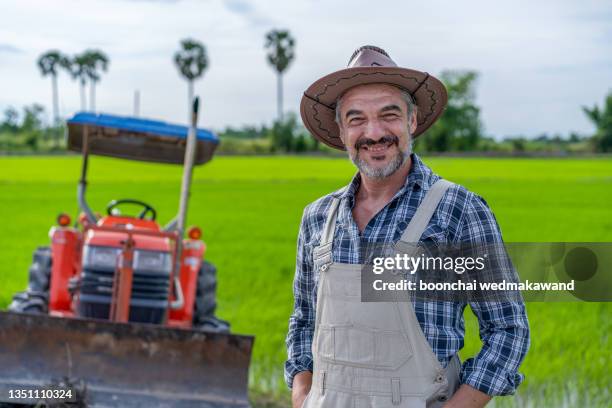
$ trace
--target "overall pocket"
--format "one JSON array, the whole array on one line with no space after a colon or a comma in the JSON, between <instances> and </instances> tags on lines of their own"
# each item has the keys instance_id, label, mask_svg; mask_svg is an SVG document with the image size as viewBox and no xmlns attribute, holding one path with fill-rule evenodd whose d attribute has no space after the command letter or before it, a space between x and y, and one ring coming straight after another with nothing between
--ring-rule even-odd
<instances>
[{"instance_id":1,"label":"overall pocket","mask_svg":"<svg viewBox=\"0 0 612 408\"><path fill-rule=\"evenodd\" d=\"M388 370L395 370L405 363L412 356L412 349L407 339L400 331L380 330L356 324L334 325L323 326L319 329L318 344L318 349L322 359L338 364L357 367Z\"/></svg>"}]
</instances>

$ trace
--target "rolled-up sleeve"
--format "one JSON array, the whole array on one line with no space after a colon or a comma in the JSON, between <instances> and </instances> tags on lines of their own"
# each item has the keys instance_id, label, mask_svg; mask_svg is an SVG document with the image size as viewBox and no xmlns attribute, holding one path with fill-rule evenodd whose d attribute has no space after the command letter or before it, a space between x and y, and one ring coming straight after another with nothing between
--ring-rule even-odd
<instances>
[{"instance_id":1,"label":"rolled-up sleeve","mask_svg":"<svg viewBox=\"0 0 612 408\"><path fill-rule=\"evenodd\" d=\"M483 345L479 353L473 358L466 359L462 367L461 382L469 385L491 396L513 394L525 377L517 371L528 350L530 342L530 331L524 302L512 301L500 301L498 302L471 302L470 306L473 312L478 319L480 336ZM476 195L472 195L462 221L462 241L474 243L503 243L501 233L495 217L486 203L482 198Z\"/></svg>"},{"instance_id":2,"label":"rolled-up sleeve","mask_svg":"<svg viewBox=\"0 0 612 408\"><path fill-rule=\"evenodd\" d=\"M298 234L296 268L293 286L294 298L294 308L289 320L289 328L286 340L288 358L285 363L285 380L289 388L292 388L294 376L301 371L313 371L312 344L315 322L314 291L314 286L312 256L312 248L307 244L310 240L310 227L308 221L308 206L302 217L299 235Z\"/></svg>"}]
</instances>

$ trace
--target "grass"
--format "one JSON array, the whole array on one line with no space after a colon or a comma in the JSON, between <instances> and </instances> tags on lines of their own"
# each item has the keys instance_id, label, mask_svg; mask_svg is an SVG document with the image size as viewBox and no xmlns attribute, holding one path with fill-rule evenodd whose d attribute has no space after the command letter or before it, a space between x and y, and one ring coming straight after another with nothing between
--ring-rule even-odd
<instances>
[{"instance_id":1,"label":"grass","mask_svg":"<svg viewBox=\"0 0 612 408\"><path fill-rule=\"evenodd\" d=\"M218 157L208 165L195 170L188 223L201 226L208 246L207 257L218 266L219 273L219 316L231 321L235 332L257 335L250 378L253 395L273 396L275 400L285 401L288 395L282 379L282 365L286 355L284 341L292 305L292 282L295 264L295 243L303 207L317 198L346 184L355 171L347 160L305 157ZM612 241L612 159L537 159L423 158L435 171L452 181L460 183L483 196L494 211L507 241ZM515 399L497 399L495 406L605 406L612 397L609 378L612 349L612 305L608 303L529 303L528 310L532 331L532 346L521 370L527 376ZM0 307L5 307L15 291L23 289L27 280L27 271L33 249L48 242L48 230L59 212L76 213L76 183L80 170L80 157L24 157L0 159L0 213L4 218L0 243ZM89 203L97 211L103 212L109 200L119 198L137 198L155 205L162 223L171 219L177 210L181 167L131 162L95 157L90 160ZM468 310L466 314L467 337L462 359L474 354L479 350L477 322Z\"/></svg>"}]
</instances>

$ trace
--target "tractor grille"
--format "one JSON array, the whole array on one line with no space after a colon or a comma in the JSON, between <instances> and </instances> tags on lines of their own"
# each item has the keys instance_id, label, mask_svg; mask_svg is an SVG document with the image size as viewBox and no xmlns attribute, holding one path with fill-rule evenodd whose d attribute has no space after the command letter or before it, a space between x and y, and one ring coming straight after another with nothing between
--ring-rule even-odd
<instances>
[{"instance_id":1,"label":"tractor grille","mask_svg":"<svg viewBox=\"0 0 612 408\"><path fill-rule=\"evenodd\" d=\"M170 273L135 270L133 274L132 291L130 305L129 321L135 322L156 323L162 323L168 304L168 298L170 279ZM79 315L84 317L105 319L109 318L112 289L114 274L114 270L88 267L82 270L78 311Z\"/></svg>"}]
</instances>

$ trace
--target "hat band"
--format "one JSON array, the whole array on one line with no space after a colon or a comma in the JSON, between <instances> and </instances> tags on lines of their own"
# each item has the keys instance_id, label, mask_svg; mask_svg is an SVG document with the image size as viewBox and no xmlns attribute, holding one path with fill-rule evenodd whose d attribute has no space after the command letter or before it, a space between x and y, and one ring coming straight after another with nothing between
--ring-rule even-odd
<instances>
[{"instance_id":1,"label":"hat band","mask_svg":"<svg viewBox=\"0 0 612 408\"><path fill-rule=\"evenodd\" d=\"M419 90L423 84L427 81L430 76L429 73L425 72L425 76L423 80L420 82L415 90L411 92L408 90L402 87L396 86L399 88L407 92L413 101L415 101L415 97L414 96ZM321 105L327 108L332 111L335 111L336 105L332 106L328 105L313 97L304 92L304 96L308 99Z\"/></svg>"},{"instance_id":2,"label":"hat band","mask_svg":"<svg viewBox=\"0 0 612 408\"><path fill-rule=\"evenodd\" d=\"M312 101L322 105L330 110L335 111L335 106L333 106L333 107L322 102L317 99L310 96L305 92L304 91L304 96Z\"/></svg>"}]
</instances>

